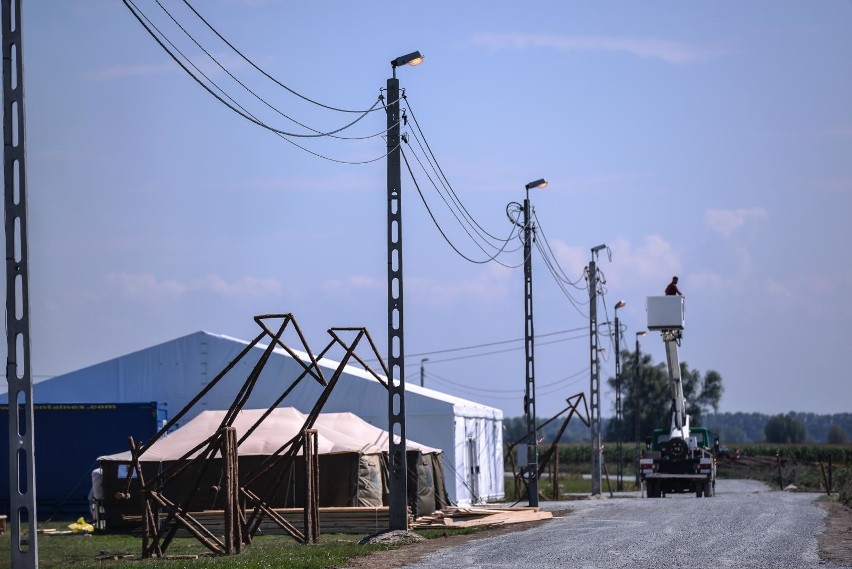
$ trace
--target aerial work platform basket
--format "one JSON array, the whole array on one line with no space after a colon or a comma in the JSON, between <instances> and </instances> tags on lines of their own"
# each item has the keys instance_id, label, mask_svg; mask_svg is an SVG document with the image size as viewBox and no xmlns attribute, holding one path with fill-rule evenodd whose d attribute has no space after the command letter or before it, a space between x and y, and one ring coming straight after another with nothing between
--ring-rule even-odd
<instances>
[{"instance_id":1,"label":"aerial work platform basket","mask_svg":"<svg viewBox=\"0 0 852 569\"><path fill-rule=\"evenodd\" d=\"M668 295L666 296L651 296L646 298L647 326L648 330L683 330L684 326L684 297L677 295Z\"/></svg>"}]
</instances>

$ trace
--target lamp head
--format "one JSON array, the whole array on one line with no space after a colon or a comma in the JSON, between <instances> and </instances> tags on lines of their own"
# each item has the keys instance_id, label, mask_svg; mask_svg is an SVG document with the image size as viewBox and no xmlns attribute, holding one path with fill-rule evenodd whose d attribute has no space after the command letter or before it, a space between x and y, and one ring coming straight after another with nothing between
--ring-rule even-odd
<instances>
[{"instance_id":1,"label":"lamp head","mask_svg":"<svg viewBox=\"0 0 852 569\"><path fill-rule=\"evenodd\" d=\"M641 336L643 337L647 335L647 332L643 330L643 331L636 332L636 335L637 339Z\"/></svg>"},{"instance_id":2,"label":"lamp head","mask_svg":"<svg viewBox=\"0 0 852 569\"><path fill-rule=\"evenodd\" d=\"M536 189L542 189L546 187L548 183L544 178L534 181L529 183L525 185L525 190Z\"/></svg>"},{"instance_id":3,"label":"lamp head","mask_svg":"<svg viewBox=\"0 0 852 569\"><path fill-rule=\"evenodd\" d=\"M393 68L406 65L416 66L423 62L424 57L419 51L415 51L406 55L398 57L391 61L391 64Z\"/></svg>"},{"instance_id":4,"label":"lamp head","mask_svg":"<svg viewBox=\"0 0 852 569\"><path fill-rule=\"evenodd\" d=\"M625 306L626 306L626 302L622 300L616 304L614 308L617 310L617 309L622 308Z\"/></svg>"},{"instance_id":5,"label":"lamp head","mask_svg":"<svg viewBox=\"0 0 852 569\"><path fill-rule=\"evenodd\" d=\"M593 254L596 253L601 250L606 248L606 246L605 244L601 244L592 248L591 251Z\"/></svg>"}]
</instances>

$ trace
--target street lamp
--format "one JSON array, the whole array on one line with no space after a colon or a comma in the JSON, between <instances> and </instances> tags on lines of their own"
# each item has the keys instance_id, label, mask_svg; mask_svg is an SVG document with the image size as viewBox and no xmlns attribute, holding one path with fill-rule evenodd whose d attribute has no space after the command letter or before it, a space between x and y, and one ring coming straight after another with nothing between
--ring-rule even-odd
<instances>
[{"instance_id":1,"label":"street lamp","mask_svg":"<svg viewBox=\"0 0 852 569\"><path fill-rule=\"evenodd\" d=\"M532 225L529 195L530 189L541 189L547 186L547 181L543 178L525 184L525 199L523 205L524 254L524 269L525 291L524 307L525 311L525 385L524 408L527 426L527 452L528 502L531 507L538 506L538 462L536 428L534 364L534 337L533 314L532 282L531 248L534 229Z\"/></svg>"},{"instance_id":2,"label":"street lamp","mask_svg":"<svg viewBox=\"0 0 852 569\"><path fill-rule=\"evenodd\" d=\"M389 530L408 530L407 495L406 436L404 394L403 283L400 137L399 81L396 77L396 68L405 65L416 65L423 61L423 56L417 51L391 60L392 77L387 79L387 200L388 286L388 370L389 463Z\"/></svg>"},{"instance_id":3,"label":"street lamp","mask_svg":"<svg viewBox=\"0 0 852 569\"><path fill-rule=\"evenodd\" d=\"M424 388L424 383L425 369L424 364L429 361L429 358L422 358L420 361L420 386Z\"/></svg>"},{"instance_id":4,"label":"street lamp","mask_svg":"<svg viewBox=\"0 0 852 569\"><path fill-rule=\"evenodd\" d=\"M405 65L416 66L422 63L425 57L418 51L416 51L406 55L398 57L391 61L393 72L395 77L396 68Z\"/></svg>"},{"instance_id":5,"label":"street lamp","mask_svg":"<svg viewBox=\"0 0 852 569\"><path fill-rule=\"evenodd\" d=\"M638 489L640 483L639 461L640 449L640 413L641 409L639 384L640 376L639 368L640 358L639 353L640 347L639 342L639 338L647 335L647 332L643 330L635 333L635 353L634 376L633 386L636 416L635 423L635 440L636 438L635 459L636 471L635 484Z\"/></svg>"},{"instance_id":6,"label":"street lamp","mask_svg":"<svg viewBox=\"0 0 852 569\"><path fill-rule=\"evenodd\" d=\"M615 314L615 342L614 346L615 352L616 407L616 425L617 433L616 456L617 463L616 472L617 491L623 491L623 416L621 394L621 378L620 349L619 344L621 332L618 315L618 310L626 306L626 302L622 300L614 306Z\"/></svg>"}]
</instances>

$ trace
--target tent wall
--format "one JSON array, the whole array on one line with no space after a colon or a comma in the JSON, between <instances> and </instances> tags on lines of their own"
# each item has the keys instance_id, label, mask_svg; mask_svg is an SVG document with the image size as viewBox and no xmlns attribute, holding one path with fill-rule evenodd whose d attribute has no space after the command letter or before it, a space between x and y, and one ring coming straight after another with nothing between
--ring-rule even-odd
<instances>
[{"instance_id":1,"label":"tent wall","mask_svg":"<svg viewBox=\"0 0 852 569\"><path fill-rule=\"evenodd\" d=\"M166 404L172 417L245 348L247 342L204 332L198 332L150 348L35 384L33 389L35 402L71 403L83 400L99 403L158 401ZM481 405L409 383L406 387L406 436L423 444L442 449L448 477L447 493L451 501L463 504L472 501L470 487L475 480L478 497L488 500L502 499L504 495L502 472L502 414L500 410ZM385 387L362 370L350 367L344 373L324 408L324 412L352 412L385 431L388 427L388 399ZM279 396L303 368L281 349L270 358L246 405L247 408L264 408ZM227 409L264 350L257 346L223 378L181 422L186 422L204 409ZM320 394L321 386L308 376L281 404L307 413ZM324 361L323 366L327 373L335 367L335 362ZM477 449L478 456L471 460L471 448ZM6 394L0 394L1 403Z\"/></svg>"},{"instance_id":2,"label":"tent wall","mask_svg":"<svg viewBox=\"0 0 852 569\"><path fill-rule=\"evenodd\" d=\"M339 507L360 506L375 507L388 506L387 455L361 455L353 453L321 454L319 458L319 507ZM131 478L129 501L116 497L125 491L129 463L102 459L104 497L103 504L107 529L116 529L138 527L142 522L141 490L137 478ZM409 450L408 455L409 502L416 516L430 514L446 505L440 453L424 453ZM186 507L187 511L223 510L225 497L221 490L221 459L214 459L199 480L196 469L187 469L169 484L167 494L171 498L188 494L195 487L200 489ZM280 471L274 470L261 477L249 487L274 508L304 508L304 457L297 456L278 491L269 499L268 493ZM239 475L244 476L257 468L267 458L262 456L240 456L239 461ZM144 477L148 480L173 463L141 462Z\"/></svg>"}]
</instances>

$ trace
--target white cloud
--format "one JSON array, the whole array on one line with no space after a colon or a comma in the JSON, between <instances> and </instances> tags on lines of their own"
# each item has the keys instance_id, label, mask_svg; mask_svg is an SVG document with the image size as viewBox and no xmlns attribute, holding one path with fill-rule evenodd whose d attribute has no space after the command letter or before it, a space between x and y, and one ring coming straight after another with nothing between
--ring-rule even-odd
<instances>
[{"instance_id":1,"label":"white cloud","mask_svg":"<svg viewBox=\"0 0 852 569\"><path fill-rule=\"evenodd\" d=\"M795 311L801 311L812 314L825 315L852 314L852 271L842 271L831 274L801 274L782 279L768 278L763 282L763 288L769 297L773 299L779 304Z\"/></svg>"},{"instance_id":2,"label":"white cloud","mask_svg":"<svg viewBox=\"0 0 852 569\"><path fill-rule=\"evenodd\" d=\"M177 71L180 69L174 62L170 61L166 63L154 64L120 64L100 69L91 74L91 78L104 80L120 78L159 75Z\"/></svg>"},{"instance_id":3,"label":"white cloud","mask_svg":"<svg viewBox=\"0 0 852 569\"><path fill-rule=\"evenodd\" d=\"M172 279L161 280L150 274L111 273L106 276L107 283L121 295L127 297L178 297L190 293L207 292L226 297L238 297L249 296L253 297L276 296L281 294L282 290L281 284L278 280L270 278L243 277L237 280L230 282L223 278L215 275L211 275L187 281L180 281Z\"/></svg>"},{"instance_id":4,"label":"white cloud","mask_svg":"<svg viewBox=\"0 0 852 569\"><path fill-rule=\"evenodd\" d=\"M372 277L361 275L350 275L345 278L326 281L322 286L323 290L334 291L339 291L348 288L362 290L375 290L386 289L387 285L387 281L377 279Z\"/></svg>"},{"instance_id":5,"label":"white cloud","mask_svg":"<svg viewBox=\"0 0 852 569\"><path fill-rule=\"evenodd\" d=\"M611 267L606 267L607 272L613 275L611 282L638 282L664 289L673 275L681 273L681 263L677 252L671 244L658 235L647 235L639 245L635 246L623 238L616 239L610 246L613 251L613 262Z\"/></svg>"},{"instance_id":6,"label":"white cloud","mask_svg":"<svg viewBox=\"0 0 852 569\"><path fill-rule=\"evenodd\" d=\"M511 49L520 50L528 48L545 48L561 51L608 51L626 53L639 57L657 59L674 64L682 64L709 59L723 54L724 50L693 46L678 42L653 38L636 38L601 36L574 36L525 33L477 33L472 38L472 44L493 49Z\"/></svg>"},{"instance_id":7,"label":"white cloud","mask_svg":"<svg viewBox=\"0 0 852 569\"><path fill-rule=\"evenodd\" d=\"M490 265L471 279L452 282L415 276L406 276L404 281L405 295L411 301L427 305L445 305L460 301L490 302L505 299L509 286L510 280L514 275L513 270L497 265ZM387 290L387 280L360 275L350 275L344 279L327 281L323 286L324 291L341 291L348 288L362 290Z\"/></svg>"},{"instance_id":8,"label":"white cloud","mask_svg":"<svg viewBox=\"0 0 852 569\"><path fill-rule=\"evenodd\" d=\"M129 77L144 77L175 73L186 73L173 59L169 58L161 63L118 64L97 70L90 74L91 78L99 80L108 80ZM220 63L218 64L201 51L186 54L195 66L207 77L220 79L225 78L231 81L223 67L233 74L241 70L252 68L243 58L233 54L211 54ZM203 80L198 71L183 57L178 57L192 73ZM227 87L227 84L219 86Z\"/></svg>"},{"instance_id":9,"label":"white cloud","mask_svg":"<svg viewBox=\"0 0 852 569\"><path fill-rule=\"evenodd\" d=\"M715 210L713 209L705 211L705 226L726 238L730 237L740 229L748 224L753 224L761 222L768 219L768 214L764 209L757 207L752 208L731 210Z\"/></svg>"},{"instance_id":10,"label":"white cloud","mask_svg":"<svg viewBox=\"0 0 852 569\"><path fill-rule=\"evenodd\" d=\"M843 193L847 194L852 193L852 177L836 177L825 180L818 185L818 187L829 192L838 193Z\"/></svg>"},{"instance_id":11,"label":"white cloud","mask_svg":"<svg viewBox=\"0 0 852 569\"><path fill-rule=\"evenodd\" d=\"M690 288L696 290L730 290L736 287L736 282L741 280L738 278L721 275L713 271L707 270L703 270L695 273L690 273L689 278Z\"/></svg>"}]
</instances>

